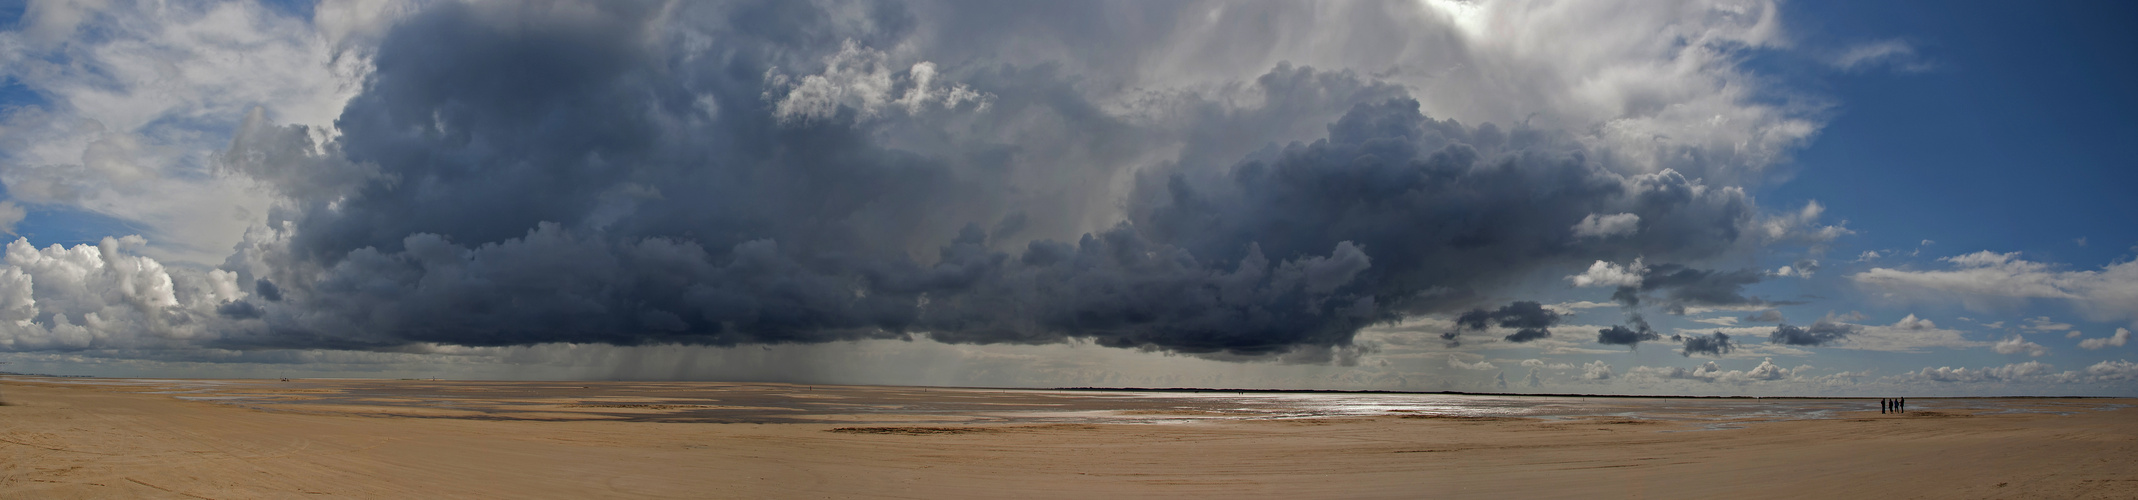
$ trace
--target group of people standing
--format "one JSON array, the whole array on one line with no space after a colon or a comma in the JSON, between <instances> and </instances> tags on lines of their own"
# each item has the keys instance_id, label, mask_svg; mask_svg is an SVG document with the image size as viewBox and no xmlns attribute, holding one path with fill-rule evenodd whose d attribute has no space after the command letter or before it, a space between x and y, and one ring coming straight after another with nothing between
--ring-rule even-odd
<instances>
[{"instance_id":1,"label":"group of people standing","mask_svg":"<svg viewBox=\"0 0 2138 500\"><path fill-rule=\"evenodd\" d=\"M1892 413L1900 413L1905 411L1905 398L1881 398L1881 414Z\"/></svg>"}]
</instances>

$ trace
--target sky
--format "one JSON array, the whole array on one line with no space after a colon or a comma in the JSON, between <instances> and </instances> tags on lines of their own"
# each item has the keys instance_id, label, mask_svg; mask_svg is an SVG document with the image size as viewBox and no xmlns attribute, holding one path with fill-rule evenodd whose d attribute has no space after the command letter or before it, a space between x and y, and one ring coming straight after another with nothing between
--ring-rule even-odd
<instances>
[{"instance_id":1,"label":"sky","mask_svg":"<svg viewBox=\"0 0 2138 500\"><path fill-rule=\"evenodd\" d=\"M1022 387L1195 387L1780 396L2137 395L2138 258L2138 165L2119 146L2138 140L2138 8L2115 3L1751 1L947 2L39 1L0 3L0 231L9 233L0 284L0 371L93 376L719 380Z\"/></svg>"}]
</instances>

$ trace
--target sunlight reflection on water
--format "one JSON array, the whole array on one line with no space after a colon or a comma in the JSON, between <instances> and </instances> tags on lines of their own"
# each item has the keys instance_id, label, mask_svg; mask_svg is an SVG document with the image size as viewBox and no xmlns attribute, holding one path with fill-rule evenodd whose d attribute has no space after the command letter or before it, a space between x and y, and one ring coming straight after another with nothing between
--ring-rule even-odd
<instances>
[{"instance_id":1,"label":"sunlight reflection on water","mask_svg":"<svg viewBox=\"0 0 2138 500\"><path fill-rule=\"evenodd\" d=\"M1165 421L1189 421L1215 419L1286 419L1408 415L1466 418L1529 418L1549 421L1585 418L1617 418L1694 423L1705 429L1735 428L1748 423L1841 418L1851 412L1878 412L1877 399L1672 398L1452 395L1436 394L1262 393L1172 393L1112 392L1093 395L1125 401L1167 401L1182 415L1166 415ZM1997 399L1911 399L1909 408L1915 412L1968 410L1998 413L2037 413L2066 414L2077 411L2102 411L2121 408L2128 405ZM1111 412L1113 421L1160 420L1131 412Z\"/></svg>"}]
</instances>

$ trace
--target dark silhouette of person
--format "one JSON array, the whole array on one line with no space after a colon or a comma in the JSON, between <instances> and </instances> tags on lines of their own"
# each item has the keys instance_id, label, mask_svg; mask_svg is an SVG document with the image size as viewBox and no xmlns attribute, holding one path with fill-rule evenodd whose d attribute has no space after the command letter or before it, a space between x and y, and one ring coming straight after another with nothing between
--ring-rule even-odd
<instances>
[{"instance_id":1,"label":"dark silhouette of person","mask_svg":"<svg viewBox=\"0 0 2138 500\"><path fill-rule=\"evenodd\" d=\"M1900 410L1905 413L1905 398L1900 398L1899 400Z\"/></svg>"},{"instance_id":2,"label":"dark silhouette of person","mask_svg":"<svg viewBox=\"0 0 2138 500\"><path fill-rule=\"evenodd\" d=\"M1886 414L1888 410L1889 404L1887 399L1882 398L1880 401L1880 408L1881 414Z\"/></svg>"}]
</instances>

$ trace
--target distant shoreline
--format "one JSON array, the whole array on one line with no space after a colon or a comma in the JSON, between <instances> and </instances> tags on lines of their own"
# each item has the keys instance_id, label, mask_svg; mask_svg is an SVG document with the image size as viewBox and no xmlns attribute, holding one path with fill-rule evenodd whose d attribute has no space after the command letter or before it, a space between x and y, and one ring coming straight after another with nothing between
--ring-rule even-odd
<instances>
[{"instance_id":1,"label":"distant shoreline","mask_svg":"<svg viewBox=\"0 0 2138 500\"><path fill-rule=\"evenodd\" d=\"M1455 395L1466 396L1547 397L1665 399L1828 400L1865 400L1897 397L1956 400L1971 399L2128 399L2122 396L2032 395L1948 396L1919 396L1902 394L1891 396L1760 396L1738 395L1727 396L1691 395L1549 393L1503 393L1491 392L1311 389L1164 388L1138 387L1018 387L934 386L711 380L477 380L414 378L367 378L307 377L280 379L285 382L299 380L370 380L393 381L460 381L561 383L692 382L719 383L767 383L803 386L905 387L932 389L1055 391L1103 392L1200 393L1315 394ZM89 375L61 375L22 373L0 371L0 376L59 378L93 378L111 380L242 380L279 381L275 378L245 379L169 377L105 377Z\"/></svg>"}]
</instances>

